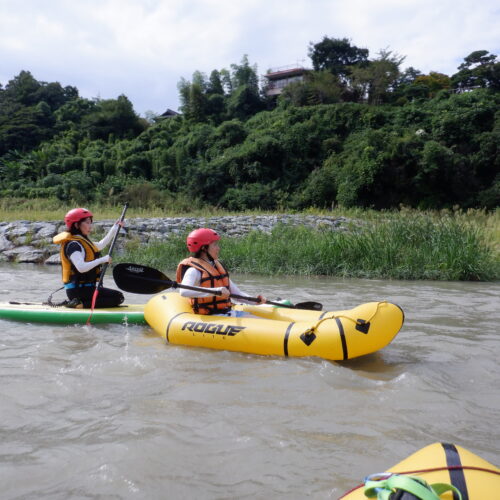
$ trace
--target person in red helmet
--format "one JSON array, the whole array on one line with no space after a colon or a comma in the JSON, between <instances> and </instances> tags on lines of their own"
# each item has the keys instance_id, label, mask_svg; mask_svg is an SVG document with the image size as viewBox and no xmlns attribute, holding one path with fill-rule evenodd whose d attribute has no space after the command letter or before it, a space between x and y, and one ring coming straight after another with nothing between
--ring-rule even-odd
<instances>
[{"instance_id":1,"label":"person in red helmet","mask_svg":"<svg viewBox=\"0 0 500 500\"><path fill-rule=\"evenodd\" d=\"M68 306L79 308L83 307L90 308L96 285L100 278L101 266L106 262L111 263L110 255L100 256L100 251L110 243L123 222L116 222L106 236L100 241L95 243L90 240L89 236L92 230L93 216L92 212L84 208L74 208L65 215L64 221L68 230L58 234L53 239L53 243L61 245L60 252L62 271L62 278L69 302ZM98 308L119 306L124 300L124 296L120 291L102 287L99 291L95 307Z\"/></svg>"},{"instance_id":2,"label":"person in red helmet","mask_svg":"<svg viewBox=\"0 0 500 500\"><path fill-rule=\"evenodd\" d=\"M187 237L186 244L192 255L179 263L176 274L176 281L186 285L207 288L206 292L180 289L180 295L190 298L194 313L201 314L223 314L232 315L232 303L230 299L230 294L245 295L229 277L229 273L218 259L220 250L219 243L220 237L218 233L212 229L202 228L192 231ZM258 295L261 304L266 303L266 298L262 295ZM214 295L214 292L222 292L222 295Z\"/></svg>"}]
</instances>

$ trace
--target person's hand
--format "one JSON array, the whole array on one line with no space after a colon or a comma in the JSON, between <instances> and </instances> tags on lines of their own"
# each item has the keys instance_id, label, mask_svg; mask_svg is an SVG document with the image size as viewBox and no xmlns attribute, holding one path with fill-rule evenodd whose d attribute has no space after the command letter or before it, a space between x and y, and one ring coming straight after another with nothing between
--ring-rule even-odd
<instances>
[{"instance_id":1,"label":"person's hand","mask_svg":"<svg viewBox=\"0 0 500 500\"><path fill-rule=\"evenodd\" d=\"M122 228L126 227L125 226L125 220L121 221L122 220L117 220L115 224L119 225Z\"/></svg>"},{"instance_id":2,"label":"person's hand","mask_svg":"<svg viewBox=\"0 0 500 500\"><path fill-rule=\"evenodd\" d=\"M218 296L224 299L229 299L230 297L230 291L225 287L219 287L215 288L216 291L221 292Z\"/></svg>"},{"instance_id":3,"label":"person's hand","mask_svg":"<svg viewBox=\"0 0 500 500\"><path fill-rule=\"evenodd\" d=\"M264 295L259 294L257 297L259 300L258 304L265 304L267 301L266 297L262 296Z\"/></svg>"},{"instance_id":4,"label":"person's hand","mask_svg":"<svg viewBox=\"0 0 500 500\"><path fill-rule=\"evenodd\" d=\"M112 262L112 259L110 255L108 254L103 257L104 261L105 262L109 264L113 263Z\"/></svg>"}]
</instances>

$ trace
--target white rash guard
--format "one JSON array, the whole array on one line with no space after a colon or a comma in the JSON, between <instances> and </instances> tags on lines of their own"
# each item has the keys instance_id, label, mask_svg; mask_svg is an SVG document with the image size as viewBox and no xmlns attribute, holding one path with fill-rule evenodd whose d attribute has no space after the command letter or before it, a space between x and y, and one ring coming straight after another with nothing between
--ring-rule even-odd
<instances>
[{"instance_id":1,"label":"white rash guard","mask_svg":"<svg viewBox=\"0 0 500 500\"><path fill-rule=\"evenodd\" d=\"M72 252L69 258L80 274L81 273L85 273L97 266L110 261L110 256L106 255L97 259L90 261L85 261L85 251L82 245L77 242L70 242L78 244L81 250ZM120 226L116 222L103 239L96 243L95 245L99 251L106 247L111 241Z\"/></svg>"},{"instance_id":2,"label":"white rash guard","mask_svg":"<svg viewBox=\"0 0 500 500\"><path fill-rule=\"evenodd\" d=\"M190 286L200 286L200 282L202 276L201 272L193 267L189 267L183 277L182 284ZM178 289L181 296L189 298L199 298L212 296L214 293L209 293L183 289ZM231 294L246 296L250 296L249 295L241 291L235 283L230 280L229 290ZM221 291L223 287L216 287L214 288L207 288L207 291ZM238 302L253 304L256 302L238 299Z\"/></svg>"}]
</instances>

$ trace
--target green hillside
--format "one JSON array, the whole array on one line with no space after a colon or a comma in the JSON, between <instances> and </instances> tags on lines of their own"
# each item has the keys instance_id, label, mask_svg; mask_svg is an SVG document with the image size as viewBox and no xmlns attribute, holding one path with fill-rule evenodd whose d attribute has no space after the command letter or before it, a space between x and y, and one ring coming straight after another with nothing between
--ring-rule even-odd
<instances>
[{"instance_id":1,"label":"green hillside","mask_svg":"<svg viewBox=\"0 0 500 500\"><path fill-rule=\"evenodd\" d=\"M469 54L453 76L430 72L427 76L414 68L400 69L404 58L385 50L370 60L366 49L355 48L349 41L327 38L309 47L313 68L302 81L289 85L277 100L266 96L266 87L259 83L257 68L251 65L246 56L228 70L215 70L208 76L196 71L191 81L179 81L182 115L168 118L156 117L147 120L138 116L126 96L105 100L80 98L77 88L39 81L25 70L0 88L0 196L4 199L57 199L68 204L117 204L127 198L135 208L178 207L179 211L203 207L213 207L231 210L302 210L308 208L354 207L391 208L402 206L430 209L483 207L491 210L499 205L500 185L498 148L500 143L500 66L495 56L483 50Z\"/></svg>"}]
</instances>

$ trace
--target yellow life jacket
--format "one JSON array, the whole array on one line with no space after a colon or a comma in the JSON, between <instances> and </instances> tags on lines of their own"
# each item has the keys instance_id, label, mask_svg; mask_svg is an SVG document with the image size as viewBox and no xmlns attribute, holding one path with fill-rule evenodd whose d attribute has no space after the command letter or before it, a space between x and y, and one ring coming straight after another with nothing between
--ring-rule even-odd
<instances>
[{"instance_id":1,"label":"yellow life jacket","mask_svg":"<svg viewBox=\"0 0 500 500\"><path fill-rule=\"evenodd\" d=\"M209 288L220 287L225 287L229 289L230 284L228 272L219 261L215 261L213 266L204 260L193 257L189 257L180 262L177 268L176 275L177 282L181 282L185 273L189 267L193 267L201 272L200 286ZM228 299L223 299L218 296L214 295L209 297L191 298L191 304L195 313L200 314L214 314L226 312L231 308L231 301Z\"/></svg>"},{"instance_id":2,"label":"yellow life jacket","mask_svg":"<svg viewBox=\"0 0 500 500\"><path fill-rule=\"evenodd\" d=\"M86 262L94 260L100 256L99 251L94 243L81 235L73 235L68 232L61 232L53 238L53 243L61 245L60 254L62 269L62 279L64 284L71 283L79 284L88 283L94 283L98 281L100 277L101 269L100 265L85 273L79 273L69 258L66 254L66 248L69 242L76 241L81 244L84 249Z\"/></svg>"}]
</instances>

